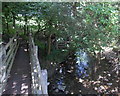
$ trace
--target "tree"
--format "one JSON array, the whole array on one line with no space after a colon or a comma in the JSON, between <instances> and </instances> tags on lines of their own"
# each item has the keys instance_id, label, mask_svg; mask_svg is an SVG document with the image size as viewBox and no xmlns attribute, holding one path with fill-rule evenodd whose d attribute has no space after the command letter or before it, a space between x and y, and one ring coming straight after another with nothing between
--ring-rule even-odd
<instances>
[{"instance_id":1,"label":"tree","mask_svg":"<svg viewBox=\"0 0 120 96\"><path fill-rule=\"evenodd\" d=\"M15 20L24 22L25 23L21 25L25 27L24 28L25 34L28 34L29 30L27 29L33 29L33 35L39 39L39 37L43 37L46 38L45 41L47 45L46 50L47 48L47 54L49 55L53 49L54 45L52 41L52 37L54 34L56 41L55 39L56 43L55 44L59 43L58 41L62 42L66 42L69 37L70 41L67 51L73 52L78 48L84 49L86 51L93 54L97 51L100 52L104 46L108 46L114 40L119 36L118 27L118 7L114 7L119 4L117 3L89 3L85 2L73 3L49 3L45 2L35 3L27 3L29 2L24 3L20 2L22 3L14 3L16 4L8 3L3 3L4 11L3 9L3 14L5 19L8 32L9 32L9 24L8 24L12 19L14 28L15 26ZM30 26L30 24L31 20L35 22L31 24ZM23 16L18 16L20 14ZM54 51L56 50L58 49L54 49ZM10 18L12 17L13 19Z\"/></svg>"}]
</instances>

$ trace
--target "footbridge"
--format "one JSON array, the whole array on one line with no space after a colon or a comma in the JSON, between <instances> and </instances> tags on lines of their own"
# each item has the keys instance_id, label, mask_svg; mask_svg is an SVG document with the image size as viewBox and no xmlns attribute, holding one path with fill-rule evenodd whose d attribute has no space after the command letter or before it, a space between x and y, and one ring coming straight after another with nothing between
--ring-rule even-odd
<instances>
[{"instance_id":1,"label":"footbridge","mask_svg":"<svg viewBox=\"0 0 120 96\"><path fill-rule=\"evenodd\" d=\"M29 34L29 40L27 40L27 41L22 38L21 38L17 35L15 35L12 39L11 37L9 41L6 45L0 44L0 95L9 94L14 94L12 95L21 94L25 94L42 95L44 96L48 95L47 82L47 71L46 69L42 70L40 66L40 64L38 58L38 46L36 46L34 42L34 37L33 39L32 34Z\"/></svg>"}]
</instances>

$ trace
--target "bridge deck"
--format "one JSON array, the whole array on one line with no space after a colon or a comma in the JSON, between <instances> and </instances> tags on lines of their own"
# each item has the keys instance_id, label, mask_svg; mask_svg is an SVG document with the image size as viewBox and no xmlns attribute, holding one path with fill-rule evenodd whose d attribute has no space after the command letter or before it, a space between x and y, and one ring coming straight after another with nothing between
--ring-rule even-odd
<instances>
[{"instance_id":1,"label":"bridge deck","mask_svg":"<svg viewBox=\"0 0 120 96\"><path fill-rule=\"evenodd\" d=\"M29 54L27 50L26 52L27 47L25 42L21 40L23 42L21 42L16 55L12 68L10 74L5 90L3 93L4 94L31 94L31 73L30 73L31 71L29 61L30 63Z\"/></svg>"}]
</instances>

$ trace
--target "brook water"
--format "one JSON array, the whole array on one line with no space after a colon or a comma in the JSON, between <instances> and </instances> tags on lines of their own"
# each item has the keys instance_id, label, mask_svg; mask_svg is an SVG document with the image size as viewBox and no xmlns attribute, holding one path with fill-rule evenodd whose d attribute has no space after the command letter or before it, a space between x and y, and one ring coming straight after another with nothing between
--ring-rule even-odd
<instances>
[{"instance_id":1,"label":"brook water","mask_svg":"<svg viewBox=\"0 0 120 96\"><path fill-rule=\"evenodd\" d=\"M119 80L118 76L113 70L112 64L108 61L105 59L101 60L101 62L98 66L97 72L94 75L93 71L94 67L93 64L95 63L94 59L90 58L88 54L80 49L74 54L75 55L70 56L63 62L59 64L58 65L55 69L55 70L52 74L52 76L48 78L49 85L48 86L49 95L51 96L54 94L90 94L107 93L107 94L114 93L118 93L118 84ZM48 68L49 73L51 70L51 68ZM92 64L91 62L92 59ZM118 96L117 94L116 96Z\"/></svg>"},{"instance_id":2,"label":"brook water","mask_svg":"<svg viewBox=\"0 0 120 96\"><path fill-rule=\"evenodd\" d=\"M50 79L49 92L49 93L54 94L78 94L82 92L86 92L86 88L84 87L82 83L84 79L88 79L90 74L90 70L91 70L89 62L89 58L86 52L83 51L79 49L73 56L68 57L68 59L64 62L61 63L59 67L60 68L56 68L56 71L53 78Z\"/></svg>"}]
</instances>

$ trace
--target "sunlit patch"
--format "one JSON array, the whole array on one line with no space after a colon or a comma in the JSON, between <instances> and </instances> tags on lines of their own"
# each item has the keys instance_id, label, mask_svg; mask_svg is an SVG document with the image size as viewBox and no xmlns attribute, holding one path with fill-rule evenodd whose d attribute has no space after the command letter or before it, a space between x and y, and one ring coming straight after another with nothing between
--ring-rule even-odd
<instances>
[{"instance_id":1,"label":"sunlit patch","mask_svg":"<svg viewBox=\"0 0 120 96\"><path fill-rule=\"evenodd\" d=\"M94 81L93 84L99 84L101 82L99 81Z\"/></svg>"},{"instance_id":2,"label":"sunlit patch","mask_svg":"<svg viewBox=\"0 0 120 96\"><path fill-rule=\"evenodd\" d=\"M26 75L22 75L23 78L26 78L28 76Z\"/></svg>"},{"instance_id":3,"label":"sunlit patch","mask_svg":"<svg viewBox=\"0 0 120 96\"><path fill-rule=\"evenodd\" d=\"M97 86L96 88L95 86L94 90L98 90Z\"/></svg>"},{"instance_id":4,"label":"sunlit patch","mask_svg":"<svg viewBox=\"0 0 120 96\"><path fill-rule=\"evenodd\" d=\"M64 49L61 51L66 51Z\"/></svg>"},{"instance_id":5,"label":"sunlit patch","mask_svg":"<svg viewBox=\"0 0 120 96\"><path fill-rule=\"evenodd\" d=\"M50 82L47 82L47 85L50 85Z\"/></svg>"},{"instance_id":6,"label":"sunlit patch","mask_svg":"<svg viewBox=\"0 0 120 96\"><path fill-rule=\"evenodd\" d=\"M103 73L107 73L105 70Z\"/></svg>"},{"instance_id":7,"label":"sunlit patch","mask_svg":"<svg viewBox=\"0 0 120 96\"><path fill-rule=\"evenodd\" d=\"M6 91L4 88L3 92Z\"/></svg>"},{"instance_id":8,"label":"sunlit patch","mask_svg":"<svg viewBox=\"0 0 120 96\"><path fill-rule=\"evenodd\" d=\"M14 41L17 41L15 38Z\"/></svg>"},{"instance_id":9,"label":"sunlit patch","mask_svg":"<svg viewBox=\"0 0 120 96\"><path fill-rule=\"evenodd\" d=\"M28 94L28 85L25 83L23 83L21 87L21 91L22 95L23 93Z\"/></svg>"},{"instance_id":10,"label":"sunlit patch","mask_svg":"<svg viewBox=\"0 0 120 96\"><path fill-rule=\"evenodd\" d=\"M16 85L17 83L18 82L13 82L13 85Z\"/></svg>"},{"instance_id":11,"label":"sunlit patch","mask_svg":"<svg viewBox=\"0 0 120 96\"><path fill-rule=\"evenodd\" d=\"M119 82L119 80L116 80L116 82Z\"/></svg>"},{"instance_id":12,"label":"sunlit patch","mask_svg":"<svg viewBox=\"0 0 120 96\"><path fill-rule=\"evenodd\" d=\"M113 93L114 92L118 92L118 87L116 87L112 89L111 92ZM120 96L119 94L118 96Z\"/></svg>"},{"instance_id":13,"label":"sunlit patch","mask_svg":"<svg viewBox=\"0 0 120 96\"><path fill-rule=\"evenodd\" d=\"M105 50L105 52L110 52L114 49L113 48L107 47L102 47L103 50Z\"/></svg>"},{"instance_id":14,"label":"sunlit patch","mask_svg":"<svg viewBox=\"0 0 120 96\"><path fill-rule=\"evenodd\" d=\"M69 70L66 72L71 73L73 72L73 70Z\"/></svg>"},{"instance_id":15,"label":"sunlit patch","mask_svg":"<svg viewBox=\"0 0 120 96\"><path fill-rule=\"evenodd\" d=\"M105 59L105 57L101 57L101 60Z\"/></svg>"},{"instance_id":16,"label":"sunlit patch","mask_svg":"<svg viewBox=\"0 0 120 96\"><path fill-rule=\"evenodd\" d=\"M63 69L62 71L62 67L59 71L59 73L62 73Z\"/></svg>"},{"instance_id":17,"label":"sunlit patch","mask_svg":"<svg viewBox=\"0 0 120 96\"><path fill-rule=\"evenodd\" d=\"M26 92L26 90L22 90L21 92L22 94Z\"/></svg>"},{"instance_id":18,"label":"sunlit patch","mask_svg":"<svg viewBox=\"0 0 120 96\"><path fill-rule=\"evenodd\" d=\"M24 49L25 52L29 50L25 49Z\"/></svg>"},{"instance_id":19,"label":"sunlit patch","mask_svg":"<svg viewBox=\"0 0 120 96\"><path fill-rule=\"evenodd\" d=\"M111 74L108 74L106 75L111 76Z\"/></svg>"},{"instance_id":20,"label":"sunlit patch","mask_svg":"<svg viewBox=\"0 0 120 96\"><path fill-rule=\"evenodd\" d=\"M51 62L51 65L53 65L53 62Z\"/></svg>"},{"instance_id":21,"label":"sunlit patch","mask_svg":"<svg viewBox=\"0 0 120 96\"><path fill-rule=\"evenodd\" d=\"M71 69L74 69L74 67L71 67Z\"/></svg>"},{"instance_id":22,"label":"sunlit patch","mask_svg":"<svg viewBox=\"0 0 120 96\"><path fill-rule=\"evenodd\" d=\"M42 90L42 86L40 84L39 86L39 90Z\"/></svg>"},{"instance_id":23,"label":"sunlit patch","mask_svg":"<svg viewBox=\"0 0 120 96\"><path fill-rule=\"evenodd\" d=\"M16 95L17 95L17 91L16 89L13 93L13 96Z\"/></svg>"},{"instance_id":24,"label":"sunlit patch","mask_svg":"<svg viewBox=\"0 0 120 96\"><path fill-rule=\"evenodd\" d=\"M80 78L78 82L82 83L84 80Z\"/></svg>"},{"instance_id":25,"label":"sunlit patch","mask_svg":"<svg viewBox=\"0 0 120 96\"><path fill-rule=\"evenodd\" d=\"M71 92L71 94L74 94L74 92Z\"/></svg>"},{"instance_id":26,"label":"sunlit patch","mask_svg":"<svg viewBox=\"0 0 120 96\"><path fill-rule=\"evenodd\" d=\"M76 77L77 80L80 78Z\"/></svg>"},{"instance_id":27,"label":"sunlit patch","mask_svg":"<svg viewBox=\"0 0 120 96\"><path fill-rule=\"evenodd\" d=\"M14 86L16 85L12 86L13 90L16 86Z\"/></svg>"},{"instance_id":28,"label":"sunlit patch","mask_svg":"<svg viewBox=\"0 0 120 96\"><path fill-rule=\"evenodd\" d=\"M37 71L37 69L34 69L35 74Z\"/></svg>"},{"instance_id":29,"label":"sunlit patch","mask_svg":"<svg viewBox=\"0 0 120 96\"><path fill-rule=\"evenodd\" d=\"M21 89L21 90L26 89L28 89L28 85L25 84L27 83L23 83Z\"/></svg>"},{"instance_id":30,"label":"sunlit patch","mask_svg":"<svg viewBox=\"0 0 120 96\"><path fill-rule=\"evenodd\" d=\"M55 69L58 70L58 68Z\"/></svg>"},{"instance_id":31,"label":"sunlit patch","mask_svg":"<svg viewBox=\"0 0 120 96\"><path fill-rule=\"evenodd\" d=\"M98 79L102 79L103 78L100 74Z\"/></svg>"},{"instance_id":32,"label":"sunlit patch","mask_svg":"<svg viewBox=\"0 0 120 96\"><path fill-rule=\"evenodd\" d=\"M22 89L21 94L28 94L28 90L23 90Z\"/></svg>"}]
</instances>

